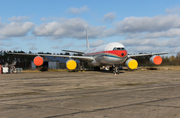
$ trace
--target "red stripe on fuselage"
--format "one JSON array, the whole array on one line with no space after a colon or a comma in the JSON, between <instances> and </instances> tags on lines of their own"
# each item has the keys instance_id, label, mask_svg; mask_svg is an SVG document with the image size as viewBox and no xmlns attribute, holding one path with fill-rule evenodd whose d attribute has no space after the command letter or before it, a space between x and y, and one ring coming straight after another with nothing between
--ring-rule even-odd
<instances>
[{"instance_id":1,"label":"red stripe on fuselage","mask_svg":"<svg viewBox=\"0 0 180 118\"><path fill-rule=\"evenodd\" d=\"M103 54L101 53L106 54L115 55L119 57L123 57L127 56L127 51L125 50L112 50L110 51L104 51L92 53L88 53L84 55L87 56L93 56L91 55L95 56L93 55Z\"/></svg>"},{"instance_id":2,"label":"red stripe on fuselage","mask_svg":"<svg viewBox=\"0 0 180 118\"><path fill-rule=\"evenodd\" d=\"M120 57L124 57L127 56L127 51L125 50L112 50L110 51L106 51L106 53L113 54Z\"/></svg>"}]
</instances>

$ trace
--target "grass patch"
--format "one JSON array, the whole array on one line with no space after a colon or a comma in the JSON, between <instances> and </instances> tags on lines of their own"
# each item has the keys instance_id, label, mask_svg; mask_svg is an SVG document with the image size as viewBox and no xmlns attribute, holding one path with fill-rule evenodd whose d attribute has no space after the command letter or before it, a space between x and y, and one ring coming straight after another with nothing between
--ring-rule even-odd
<instances>
[{"instance_id":1,"label":"grass patch","mask_svg":"<svg viewBox=\"0 0 180 118\"><path fill-rule=\"evenodd\" d=\"M42 71L38 69L33 70L29 69L30 70L23 70L23 73L34 73L47 72L68 72L68 70L66 69L49 69L46 71Z\"/></svg>"},{"instance_id":2,"label":"grass patch","mask_svg":"<svg viewBox=\"0 0 180 118\"><path fill-rule=\"evenodd\" d=\"M41 72L37 69L35 70L23 70L23 73L36 73Z\"/></svg>"},{"instance_id":3,"label":"grass patch","mask_svg":"<svg viewBox=\"0 0 180 118\"><path fill-rule=\"evenodd\" d=\"M48 69L48 72L67 72L69 70L65 69Z\"/></svg>"}]
</instances>

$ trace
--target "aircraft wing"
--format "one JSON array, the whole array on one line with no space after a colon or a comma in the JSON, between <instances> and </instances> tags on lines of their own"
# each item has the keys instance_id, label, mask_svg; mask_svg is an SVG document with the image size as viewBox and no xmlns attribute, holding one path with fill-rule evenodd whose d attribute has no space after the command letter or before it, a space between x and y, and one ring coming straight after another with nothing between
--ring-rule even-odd
<instances>
[{"instance_id":1,"label":"aircraft wing","mask_svg":"<svg viewBox=\"0 0 180 118\"><path fill-rule=\"evenodd\" d=\"M67 50L63 50L61 51L70 52L77 53L84 54L84 52L77 51Z\"/></svg>"},{"instance_id":2,"label":"aircraft wing","mask_svg":"<svg viewBox=\"0 0 180 118\"><path fill-rule=\"evenodd\" d=\"M170 52L168 53L153 53L141 54L129 55L128 54L129 59L131 57L144 56L148 56L159 55L170 54L177 53L175 52Z\"/></svg>"},{"instance_id":3,"label":"aircraft wing","mask_svg":"<svg viewBox=\"0 0 180 118\"><path fill-rule=\"evenodd\" d=\"M64 55L58 55L44 54L34 54L20 53L9 53L7 54L21 55L35 56L45 56L58 57L70 58L71 59L76 59L89 62L93 61L95 59L93 57L83 56L78 56Z\"/></svg>"}]
</instances>

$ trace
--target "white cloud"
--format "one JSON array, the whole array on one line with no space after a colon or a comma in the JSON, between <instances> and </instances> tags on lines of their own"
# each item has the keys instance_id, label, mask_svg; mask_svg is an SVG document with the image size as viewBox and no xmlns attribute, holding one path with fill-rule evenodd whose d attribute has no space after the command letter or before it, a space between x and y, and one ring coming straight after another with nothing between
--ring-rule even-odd
<instances>
[{"instance_id":1,"label":"white cloud","mask_svg":"<svg viewBox=\"0 0 180 118\"><path fill-rule=\"evenodd\" d=\"M21 39L24 40L30 40L37 39L37 37L33 36L25 36Z\"/></svg>"},{"instance_id":2,"label":"white cloud","mask_svg":"<svg viewBox=\"0 0 180 118\"><path fill-rule=\"evenodd\" d=\"M176 47L180 46L180 38L173 38L169 39L132 39L122 40L118 42L125 44L123 45L127 46L144 46L159 47Z\"/></svg>"},{"instance_id":3,"label":"white cloud","mask_svg":"<svg viewBox=\"0 0 180 118\"><path fill-rule=\"evenodd\" d=\"M19 47L14 47L10 49L11 51L18 50L21 48Z\"/></svg>"},{"instance_id":4,"label":"white cloud","mask_svg":"<svg viewBox=\"0 0 180 118\"><path fill-rule=\"evenodd\" d=\"M30 18L26 16L20 16L18 17L14 16L10 18L7 20L12 21L19 22L26 21Z\"/></svg>"},{"instance_id":5,"label":"white cloud","mask_svg":"<svg viewBox=\"0 0 180 118\"><path fill-rule=\"evenodd\" d=\"M55 16L52 16L48 17L47 18L45 17L41 18L41 21L46 21L44 22L51 21L58 21L63 19L64 18L53 17Z\"/></svg>"},{"instance_id":6,"label":"white cloud","mask_svg":"<svg viewBox=\"0 0 180 118\"><path fill-rule=\"evenodd\" d=\"M74 14L80 14L80 13L88 11L90 9L86 6L84 6L80 8L76 8L72 7L66 10L67 13Z\"/></svg>"},{"instance_id":7,"label":"white cloud","mask_svg":"<svg viewBox=\"0 0 180 118\"><path fill-rule=\"evenodd\" d=\"M7 37L0 35L0 40L8 39L7 38Z\"/></svg>"},{"instance_id":8,"label":"white cloud","mask_svg":"<svg viewBox=\"0 0 180 118\"><path fill-rule=\"evenodd\" d=\"M124 40L118 41L125 45L129 51L134 52L169 52L170 50L173 51L177 48L178 50L180 47L180 18L177 14L175 15L158 16L152 17L129 17L124 19L124 20L117 23L116 26L115 31L116 29L116 34L123 35L124 35L126 40Z\"/></svg>"},{"instance_id":9,"label":"white cloud","mask_svg":"<svg viewBox=\"0 0 180 118\"><path fill-rule=\"evenodd\" d=\"M144 53L149 53L153 52L154 53L167 52L171 52L172 49L167 47L159 47L145 46L135 46L131 47L126 48L128 49L128 53L131 53L129 54L134 53L141 53L139 52Z\"/></svg>"},{"instance_id":10,"label":"white cloud","mask_svg":"<svg viewBox=\"0 0 180 118\"><path fill-rule=\"evenodd\" d=\"M73 43L71 42L67 44L66 44L60 47L63 48L67 49L73 46Z\"/></svg>"},{"instance_id":11,"label":"white cloud","mask_svg":"<svg viewBox=\"0 0 180 118\"><path fill-rule=\"evenodd\" d=\"M173 38L180 37L180 28L174 28L170 29L166 31L155 32L151 32L137 33L130 33L127 35L126 36L127 39L134 38L140 38L145 39L150 38L148 39L159 38L163 38L161 37L166 38Z\"/></svg>"},{"instance_id":12,"label":"white cloud","mask_svg":"<svg viewBox=\"0 0 180 118\"><path fill-rule=\"evenodd\" d=\"M104 40L98 40L89 44L91 48L92 47L96 47L104 44Z\"/></svg>"},{"instance_id":13,"label":"white cloud","mask_svg":"<svg viewBox=\"0 0 180 118\"><path fill-rule=\"evenodd\" d=\"M164 31L168 30L172 28L180 28L180 17L177 15L169 15L165 16L161 15L160 16L150 17L130 17L126 18L122 21L119 22L115 24L116 26L116 31L122 33L129 33L146 32L155 32Z\"/></svg>"},{"instance_id":14,"label":"white cloud","mask_svg":"<svg viewBox=\"0 0 180 118\"><path fill-rule=\"evenodd\" d=\"M13 46L13 43L12 42L4 44L5 47L9 47Z\"/></svg>"},{"instance_id":15,"label":"white cloud","mask_svg":"<svg viewBox=\"0 0 180 118\"><path fill-rule=\"evenodd\" d=\"M106 26L91 26L84 20L80 18L74 18L70 19L66 18L62 18L56 19L57 21L50 22L48 23L44 23L40 25L35 27L33 34L36 36L41 36L50 37L56 39L64 38L68 38L85 39L86 35L86 29L88 29L88 35L89 39L95 38L94 39L107 37L121 35L125 36L125 40L121 41L121 44L122 43L130 49L134 49L133 46L138 46L138 49L134 50L135 51L139 51L139 47L144 48L143 50L147 51L149 49L153 49L153 47L158 47L162 50L166 46L166 50L172 48L178 47L180 45L179 41L180 31L180 17L177 15L169 15L165 16L161 15L163 16L145 17L129 17L115 24L115 28L111 28L107 29ZM104 44L104 40L98 40L90 44L90 47L95 47ZM62 48L66 48L72 46L72 44L68 44L61 47L55 46L51 47L55 49ZM85 47L85 45L81 45L81 47Z\"/></svg>"},{"instance_id":16,"label":"white cloud","mask_svg":"<svg viewBox=\"0 0 180 118\"><path fill-rule=\"evenodd\" d=\"M73 18L75 19L68 19L65 21L61 23L61 22L54 21L52 22L42 24L39 26L35 27L34 31L34 35L39 36L57 36L64 37L65 35L65 38L67 34L70 35L72 35L72 33L77 33L75 32L81 31L87 29L88 25L88 23L82 19L78 18Z\"/></svg>"},{"instance_id":17,"label":"white cloud","mask_svg":"<svg viewBox=\"0 0 180 118\"><path fill-rule=\"evenodd\" d=\"M102 32L102 36L100 37L106 37L117 36L115 35L120 34L115 30L117 29L110 29L112 28L108 29L105 29L107 27L104 27L104 29Z\"/></svg>"},{"instance_id":18,"label":"white cloud","mask_svg":"<svg viewBox=\"0 0 180 118\"><path fill-rule=\"evenodd\" d=\"M81 18L64 18L50 17L40 19L43 21L48 21L47 23L43 23L35 26L35 24L31 22L22 22L0 23L0 39L10 39L13 37L22 37L23 40L29 40L36 39L37 36L43 37L43 39L59 39L64 38L70 40L67 38L86 39L86 30L88 30L88 35L89 39L105 38L108 37L122 35L126 38L120 41L129 49L133 51L138 51L142 50L147 51L155 51L153 50L161 51L171 49L180 46L180 18L177 14L175 15L170 14L168 15L162 15L151 17L128 17L123 20L113 24L108 30L106 26L91 26L88 22ZM113 21L116 16L115 12L113 18L113 12L105 15L104 17L104 21ZM104 44L104 40L97 40L97 41L90 43L90 47L95 47ZM57 49L68 48L73 46L73 43L69 43L62 46L61 47L57 45L50 48ZM30 50L37 50L37 47L31 42L28 46ZM32 32L32 35L26 35ZM14 21L17 18L15 17ZM82 46L85 47L85 45Z\"/></svg>"},{"instance_id":19,"label":"white cloud","mask_svg":"<svg viewBox=\"0 0 180 118\"><path fill-rule=\"evenodd\" d=\"M28 50L37 50L38 48L34 46L32 46L28 48L30 49Z\"/></svg>"},{"instance_id":20,"label":"white cloud","mask_svg":"<svg viewBox=\"0 0 180 118\"><path fill-rule=\"evenodd\" d=\"M69 19L61 18L63 19L59 19L59 21L55 21L47 23L42 24L38 26L36 26L33 32L34 35L37 36L51 36L56 39L61 38L70 38L85 39L86 35L86 31L88 28L88 37L91 38L96 38L104 36L103 33L105 31L106 27L104 26L89 26L89 24L84 20L80 18L75 18Z\"/></svg>"},{"instance_id":21,"label":"white cloud","mask_svg":"<svg viewBox=\"0 0 180 118\"><path fill-rule=\"evenodd\" d=\"M21 23L19 22L12 22L9 24L5 24L1 25L0 30L0 36L8 37L12 37L16 36L14 37L24 36L31 30L34 25L34 23L30 22Z\"/></svg>"},{"instance_id":22,"label":"white cloud","mask_svg":"<svg viewBox=\"0 0 180 118\"><path fill-rule=\"evenodd\" d=\"M36 43L32 42L26 44L30 46L29 49L30 50L37 50L39 48L36 47Z\"/></svg>"},{"instance_id":23,"label":"white cloud","mask_svg":"<svg viewBox=\"0 0 180 118\"><path fill-rule=\"evenodd\" d=\"M178 13L180 12L180 6L174 6L170 8L166 8L165 12L169 14L173 14Z\"/></svg>"},{"instance_id":24,"label":"white cloud","mask_svg":"<svg viewBox=\"0 0 180 118\"><path fill-rule=\"evenodd\" d=\"M99 40L89 43L90 48L93 47L95 47L100 46L104 44L104 40ZM86 43L84 44L77 46L79 47L86 47L87 46Z\"/></svg>"},{"instance_id":25,"label":"white cloud","mask_svg":"<svg viewBox=\"0 0 180 118\"><path fill-rule=\"evenodd\" d=\"M29 49L30 50L37 50L39 48L36 47L36 43L33 42L29 43L26 44L30 46Z\"/></svg>"},{"instance_id":26,"label":"white cloud","mask_svg":"<svg viewBox=\"0 0 180 118\"><path fill-rule=\"evenodd\" d=\"M166 31L158 32L148 33L143 37L148 38L152 38L165 37L171 38L172 37L180 37L180 28L173 28L171 29Z\"/></svg>"},{"instance_id":27,"label":"white cloud","mask_svg":"<svg viewBox=\"0 0 180 118\"><path fill-rule=\"evenodd\" d=\"M27 43L27 45L32 45L33 46L37 44L35 43L34 43L30 42L32 43Z\"/></svg>"},{"instance_id":28,"label":"white cloud","mask_svg":"<svg viewBox=\"0 0 180 118\"><path fill-rule=\"evenodd\" d=\"M103 18L103 21L108 22L110 21L111 23L116 17L116 13L115 12L112 12L105 14Z\"/></svg>"},{"instance_id":29,"label":"white cloud","mask_svg":"<svg viewBox=\"0 0 180 118\"><path fill-rule=\"evenodd\" d=\"M50 48L57 49L61 49L59 45L57 45Z\"/></svg>"}]
</instances>

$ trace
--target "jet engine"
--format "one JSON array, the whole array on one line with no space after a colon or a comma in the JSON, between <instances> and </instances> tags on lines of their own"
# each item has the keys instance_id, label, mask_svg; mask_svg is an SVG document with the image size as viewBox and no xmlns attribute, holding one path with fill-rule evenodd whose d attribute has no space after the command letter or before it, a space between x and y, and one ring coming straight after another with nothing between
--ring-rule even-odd
<instances>
[{"instance_id":1,"label":"jet engine","mask_svg":"<svg viewBox=\"0 0 180 118\"><path fill-rule=\"evenodd\" d=\"M125 63L128 68L132 69L136 69L138 65L138 63L135 59L129 58Z\"/></svg>"},{"instance_id":2,"label":"jet engine","mask_svg":"<svg viewBox=\"0 0 180 118\"><path fill-rule=\"evenodd\" d=\"M150 62L156 65L160 65L162 62L162 58L159 56L154 55L154 57L153 55L150 59Z\"/></svg>"},{"instance_id":3,"label":"jet engine","mask_svg":"<svg viewBox=\"0 0 180 118\"><path fill-rule=\"evenodd\" d=\"M41 66L42 65L44 61L42 57L38 56L36 56L33 61L36 66Z\"/></svg>"},{"instance_id":4,"label":"jet engine","mask_svg":"<svg viewBox=\"0 0 180 118\"><path fill-rule=\"evenodd\" d=\"M76 68L77 64L75 60L70 59L70 61L69 59L66 63L66 67L70 70L74 70Z\"/></svg>"}]
</instances>

